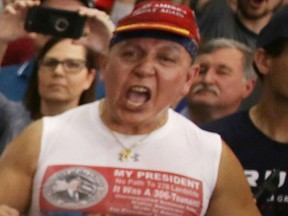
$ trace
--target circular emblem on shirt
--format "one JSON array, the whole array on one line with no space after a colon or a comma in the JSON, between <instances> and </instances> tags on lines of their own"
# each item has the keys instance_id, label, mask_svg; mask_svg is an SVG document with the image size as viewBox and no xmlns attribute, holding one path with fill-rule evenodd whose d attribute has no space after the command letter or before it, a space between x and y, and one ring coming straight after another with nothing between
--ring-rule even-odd
<instances>
[{"instance_id":1,"label":"circular emblem on shirt","mask_svg":"<svg viewBox=\"0 0 288 216\"><path fill-rule=\"evenodd\" d=\"M63 208L76 209L91 207L101 201L106 195L108 191L108 184L105 178L101 174L94 170L88 168L80 167L74 168L61 169L49 177L44 185L43 192L44 198L51 204L55 206Z\"/></svg>"}]
</instances>

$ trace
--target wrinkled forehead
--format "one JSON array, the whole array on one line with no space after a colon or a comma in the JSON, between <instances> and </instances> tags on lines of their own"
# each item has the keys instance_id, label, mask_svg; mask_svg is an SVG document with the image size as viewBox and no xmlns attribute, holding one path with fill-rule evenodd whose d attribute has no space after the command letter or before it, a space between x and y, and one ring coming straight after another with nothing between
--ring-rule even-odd
<instances>
[{"instance_id":1,"label":"wrinkled forehead","mask_svg":"<svg viewBox=\"0 0 288 216\"><path fill-rule=\"evenodd\" d=\"M49 7L60 8L70 10L78 10L76 9L80 6L85 6L85 4L79 0L44 0L42 4L45 6Z\"/></svg>"},{"instance_id":2,"label":"wrinkled forehead","mask_svg":"<svg viewBox=\"0 0 288 216\"><path fill-rule=\"evenodd\" d=\"M198 49L198 44L192 39L188 37L184 37L184 36L169 32L160 30L136 30L134 31L130 31L119 33L114 34L114 35L110 42L110 47L112 47L116 44L122 41L126 41L132 39L140 39L140 41L144 39L156 39L153 41L163 41L167 43L170 42L176 43L181 46L190 54L193 60L197 55Z\"/></svg>"},{"instance_id":3,"label":"wrinkled forehead","mask_svg":"<svg viewBox=\"0 0 288 216\"><path fill-rule=\"evenodd\" d=\"M176 42L171 40L155 38L145 37L141 37L137 38L132 38L123 40L116 44L115 45L116 48L117 46L121 49L125 48L126 47L136 47L140 48L144 50L154 50L164 48L175 49L181 51L186 52L189 54L182 45Z\"/></svg>"},{"instance_id":4,"label":"wrinkled forehead","mask_svg":"<svg viewBox=\"0 0 288 216\"><path fill-rule=\"evenodd\" d=\"M147 55L165 55L174 56L175 58L179 57L188 61L189 62L193 62L193 59L189 52L180 44L174 41L166 40L166 39L144 38L132 38L130 39L124 40L117 43L113 46L110 48L112 53L117 54L115 55L121 54L121 52L129 51L132 52L141 53Z\"/></svg>"}]
</instances>

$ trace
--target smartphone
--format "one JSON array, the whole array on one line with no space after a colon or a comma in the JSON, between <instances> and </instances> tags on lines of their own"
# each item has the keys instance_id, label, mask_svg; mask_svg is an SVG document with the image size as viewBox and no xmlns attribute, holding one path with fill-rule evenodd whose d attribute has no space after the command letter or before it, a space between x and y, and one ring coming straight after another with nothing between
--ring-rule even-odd
<instances>
[{"instance_id":1,"label":"smartphone","mask_svg":"<svg viewBox=\"0 0 288 216\"><path fill-rule=\"evenodd\" d=\"M30 32L34 32L56 36L61 37L65 37L72 38L76 39L81 37L85 25L86 17L80 16L77 11L72 11L52 8L39 6L37 6L29 9L26 16L24 27L26 31Z\"/></svg>"}]
</instances>

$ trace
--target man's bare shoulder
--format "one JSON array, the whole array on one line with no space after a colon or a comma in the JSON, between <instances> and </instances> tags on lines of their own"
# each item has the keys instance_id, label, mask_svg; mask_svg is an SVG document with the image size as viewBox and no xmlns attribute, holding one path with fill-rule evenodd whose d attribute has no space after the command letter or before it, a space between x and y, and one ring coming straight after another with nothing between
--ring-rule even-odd
<instances>
[{"instance_id":1,"label":"man's bare shoulder","mask_svg":"<svg viewBox=\"0 0 288 216\"><path fill-rule=\"evenodd\" d=\"M17 209L21 212L25 212L29 207L29 201L31 198L30 193L32 189L33 178L35 173L37 169L38 160L40 149L41 144L42 128L42 120L39 120L32 123L18 136L9 144L2 155L0 159L0 203L15 207ZM2 205L0 208L0 215L1 213L1 209Z\"/></svg>"},{"instance_id":2,"label":"man's bare shoulder","mask_svg":"<svg viewBox=\"0 0 288 216\"><path fill-rule=\"evenodd\" d=\"M42 132L43 124L43 120L37 120L25 128L23 132L14 139L7 147L3 153L0 160L0 166L14 166L14 168L19 167L19 169L26 168L32 171L36 170L37 164L40 148Z\"/></svg>"}]
</instances>

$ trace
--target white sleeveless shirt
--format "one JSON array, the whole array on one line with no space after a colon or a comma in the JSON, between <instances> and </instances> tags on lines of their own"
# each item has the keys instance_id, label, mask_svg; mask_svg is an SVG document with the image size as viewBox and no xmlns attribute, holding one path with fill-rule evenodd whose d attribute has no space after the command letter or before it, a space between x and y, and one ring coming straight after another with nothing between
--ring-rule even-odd
<instances>
[{"instance_id":1,"label":"white sleeveless shirt","mask_svg":"<svg viewBox=\"0 0 288 216\"><path fill-rule=\"evenodd\" d=\"M221 140L219 135L204 131L199 128L193 123L171 109L169 110L168 121L160 128L153 132L138 146L132 150L139 156L126 161L119 161L119 153L124 149L115 139L108 128L104 125L99 115L99 101L90 104L81 106L54 117L45 117L41 143L41 147L37 171L34 177L32 203L29 215L37 216L44 214L57 216L66 215L84 215L90 213L100 213L114 215L155 215L170 216L189 215L193 216L204 215L206 211L217 180L219 166L221 154ZM127 147L139 140L144 136L131 136L115 133Z\"/></svg>"}]
</instances>

